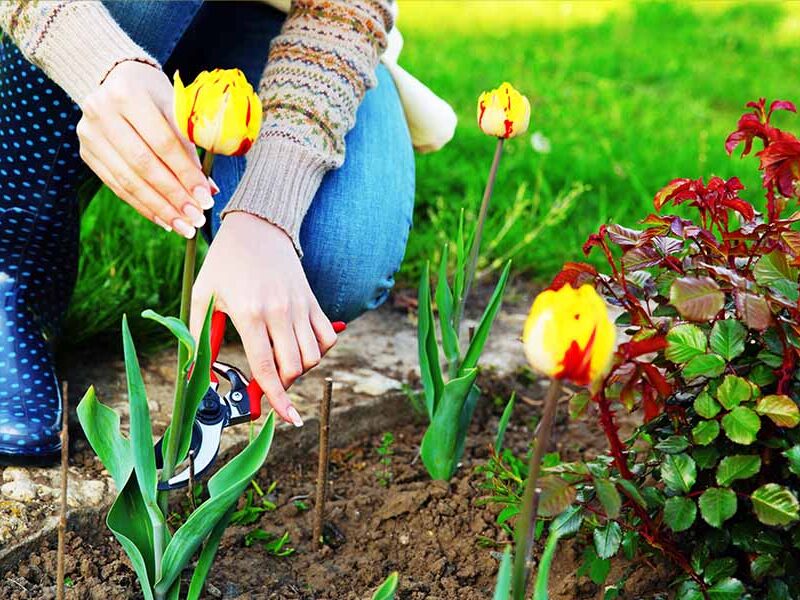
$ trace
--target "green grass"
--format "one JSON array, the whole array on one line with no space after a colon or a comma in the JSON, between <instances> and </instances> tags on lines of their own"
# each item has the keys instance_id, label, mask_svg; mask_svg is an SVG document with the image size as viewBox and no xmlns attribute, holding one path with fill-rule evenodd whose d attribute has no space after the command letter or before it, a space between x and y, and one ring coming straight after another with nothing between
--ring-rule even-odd
<instances>
[{"instance_id":1,"label":"green grass","mask_svg":"<svg viewBox=\"0 0 800 600\"><path fill-rule=\"evenodd\" d=\"M634 223L651 211L653 194L672 177L740 176L752 198L760 198L754 159L728 158L722 145L748 100L762 96L800 101L800 17L791 4L740 3L665 4L657 3L521 2L499 1L487 10L487 3L401 0L400 28L406 38L401 63L454 105L460 120L455 139L441 152L417 158L417 217L399 282L414 285L426 258L438 256L440 246L454 229L461 206L472 216L477 210L495 142L478 131L475 119L477 95L507 79L532 99L533 112L529 134L507 142L485 237L485 266L500 257L513 255L515 272L533 278L546 278L565 260L580 260L584 238L604 222ZM176 313L182 244L104 197L89 207L84 222L81 279L71 313L70 328L80 338L118 328L120 313L138 314L145 306ZM530 134L538 131L551 142L550 154L534 152ZM782 114L777 122L798 130L796 117Z\"/></svg>"}]
</instances>

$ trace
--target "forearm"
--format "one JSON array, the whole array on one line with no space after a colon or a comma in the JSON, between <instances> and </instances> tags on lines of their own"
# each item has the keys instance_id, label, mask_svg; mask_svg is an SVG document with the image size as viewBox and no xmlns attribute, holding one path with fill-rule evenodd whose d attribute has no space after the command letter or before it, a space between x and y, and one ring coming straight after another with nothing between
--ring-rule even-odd
<instances>
[{"instance_id":1,"label":"forearm","mask_svg":"<svg viewBox=\"0 0 800 600\"><path fill-rule=\"evenodd\" d=\"M135 60L159 66L157 62L132 40L117 24L100 1L80 0L56 2L39 0L0 1L0 27L19 48L25 57L40 68L76 102L80 105L87 94L99 85L115 65L127 60Z\"/></svg>"},{"instance_id":2,"label":"forearm","mask_svg":"<svg viewBox=\"0 0 800 600\"><path fill-rule=\"evenodd\" d=\"M298 233L304 216L326 171L341 165L345 154L344 137L354 124L357 109L366 91L375 85L375 70L393 23L390 0L302 0L294 3L281 33L273 42L259 91L264 107L264 122L258 142L249 156L245 176L224 212L243 211L265 218L285 230L299 251Z\"/></svg>"}]
</instances>

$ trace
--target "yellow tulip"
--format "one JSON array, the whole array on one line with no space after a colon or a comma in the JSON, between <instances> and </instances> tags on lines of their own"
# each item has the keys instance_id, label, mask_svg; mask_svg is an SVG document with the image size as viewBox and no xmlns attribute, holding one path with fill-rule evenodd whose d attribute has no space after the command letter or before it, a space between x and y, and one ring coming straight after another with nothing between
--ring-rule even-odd
<instances>
[{"instance_id":1,"label":"yellow tulip","mask_svg":"<svg viewBox=\"0 0 800 600\"><path fill-rule=\"evenodd\" d=\"M611 320L605 303L592 286L584 285L578 289L566 285L557 290L547 290L538 295L534 302L524 327L523 340L526 357L534 369L550 377L569 380L580 385L587 385L604 375L608 368L615 348L615 327Z\"/></svg>"},{"instance_id":2,"label":"yellow tulip","mask_svg":"<svg viewBox=\"0 0 800 600\"><path fill-rule=\"evenodd\" d=\"M478 100L477 118L479 126L484 133L500 138L509 138L517 136L525 132L529 124L531 110L529 100L511 85L505 81L499 88L481 94Z\"/></svg>"},{"instance_id":3,"label":"yellow tulip","mask_svg":"<svg viewBox=\"0 0 800 600\"><path fill-rule=\"evenodd\" d=\"M249 150L259 133L262 117L262 106L259 98L240 69L202 71L189 86L185 88L177 70L174 76L174 116L179 129L190 141L214 154L231 155L242 155Z\"/></svg>"}]
</instances>

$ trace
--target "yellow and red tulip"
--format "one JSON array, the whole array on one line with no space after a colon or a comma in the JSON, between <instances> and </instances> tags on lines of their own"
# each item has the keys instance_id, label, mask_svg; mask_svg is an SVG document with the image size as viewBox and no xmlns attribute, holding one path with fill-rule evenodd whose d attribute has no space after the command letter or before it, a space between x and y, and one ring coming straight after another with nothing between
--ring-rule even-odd
<instances>
[{"instance_id":1,"label":"yellow and red tulip","mask_svg":"<svg viewBox=\"0 0 800 600\"><path fill-rule=\"evenodd\" d=\"M520 135L526 131L529 124L531 110L529 100L509 83L504 82L497 89L482 93L478 99L477 118L481 130L488 135L506 139Z\"/></svg>"},{"instance_id":2,"label":"yellow and red tulip","mask_svg":"<svg viewBox=\"0 0 800 600\"><path fill-rule=\"evenodd\" d=\"M191 84L185 87L177 71L174 77L174 116L177 124L183 134L196 145L214 154L238 156L244 154L250 149L258 135L262 119L262 105L253 88L239 69L216 69L201 72Z\"/></svg>"},{"instance_id":3,"label":"yellow and red tulip","mask_svg":"<svg viewBox=\"0 0 800 600\"><path fill-rule=\"evenodd\" d=\"M524 327L523 340L526 357L533 368L544 375L557 379L569 380L579 385L588 385L604 375L609 366L615 347L615 327L609 316L606 304L591 285L584 285L576 289L568 284L557 290L549 289L538 295L534 302Z\"/></svg>"}]
</instances>

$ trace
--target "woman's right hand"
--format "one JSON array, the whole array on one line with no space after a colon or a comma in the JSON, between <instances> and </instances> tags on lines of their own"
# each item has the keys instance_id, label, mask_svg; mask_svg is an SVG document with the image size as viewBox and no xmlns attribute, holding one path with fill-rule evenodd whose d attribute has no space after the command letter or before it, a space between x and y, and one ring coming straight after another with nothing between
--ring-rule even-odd
<instances>
[{"instance_id":1,"label":"woman's right hand","mask_svg":"<svg viewBox=\"0 0 800 600\"><path fill-rule=\"evenodd\" d=\"M86 97L82 107L83 115L77 126L81 158L116 194L146 218L168 230L174 230L188 238L205 222L202 210L213 206L210 182L203 173L194 145L182 136L175 125L173 115L173 86L164 73L151 65L127 60L116 66L99 87Z\"/></svg>"}]
</instances>

